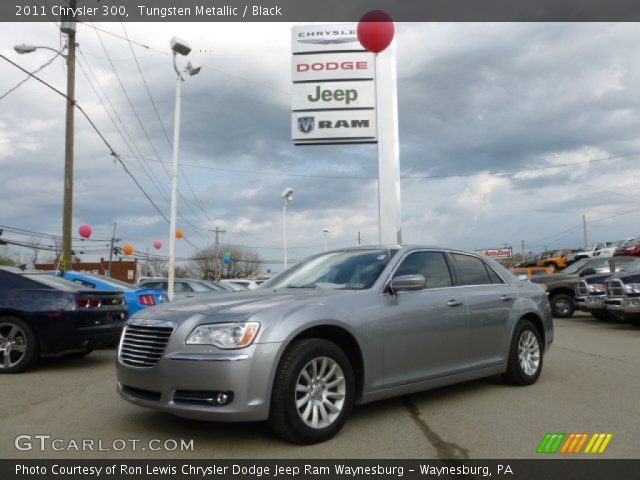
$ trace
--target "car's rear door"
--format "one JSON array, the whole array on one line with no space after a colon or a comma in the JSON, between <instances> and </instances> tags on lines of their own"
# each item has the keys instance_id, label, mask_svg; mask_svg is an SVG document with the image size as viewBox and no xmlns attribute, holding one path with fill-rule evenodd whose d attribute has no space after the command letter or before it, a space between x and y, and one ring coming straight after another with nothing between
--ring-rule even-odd
<instances>
[{"instance_id":1,"label":"car's rear door","mask_svg":"<svg viewBox=\"0 0 640 480\"><path fill-rule=\"evenodd\" d=\"M414 382L454 373L464 368L467 361L467 352L468 318L466 306L453 284L453 280L446 256L443 251L411 251L401 261L392 277L416 274L423 274L426 279L426 288L419 291L399 291L394 294L383 297L384 383L388 386Z\"/></svg>"},{"instance_id":2,"label":"car's rear door","mask_svg":"<svg viewBox=\"0 0 640 480\"><path fill-rule=\"evenodd\" d=\"M497 364L505 361L508 351L510 327L518 314L515 305L517 298L517 294L514 287L501 278L492 267L479 257L463 253L451 252L450 256L460 292L466 302L469 314L469 368L478 368Z\"/></svg>"}]
</instances>

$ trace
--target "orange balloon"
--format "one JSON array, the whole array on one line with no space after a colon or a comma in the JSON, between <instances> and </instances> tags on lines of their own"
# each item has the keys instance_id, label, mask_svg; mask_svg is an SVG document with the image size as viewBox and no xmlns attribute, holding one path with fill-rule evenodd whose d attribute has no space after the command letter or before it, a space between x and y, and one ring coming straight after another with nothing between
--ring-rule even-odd
<instances>
[{"instance_id":1,"label":"orange balloon","mask_svg":"<svg viewBox=\"0 0 640 480\"><path fill-rule=\"evenodd\" d=\"M179 240L180 239L184 237L184 231L181 229L177 229L176 232L176 236Z\"/></svg>"},{"instance_id":2,"label":"orange balloon","mask_svg":"<svg viewBox=\"0 0 640 480\"><path fill-rule=\"evenodd\" d=\"M132 245L128 244L124 246L122 250L125 255L130 255L134 253L134 249Z\"/></svg>"}]
</instances>

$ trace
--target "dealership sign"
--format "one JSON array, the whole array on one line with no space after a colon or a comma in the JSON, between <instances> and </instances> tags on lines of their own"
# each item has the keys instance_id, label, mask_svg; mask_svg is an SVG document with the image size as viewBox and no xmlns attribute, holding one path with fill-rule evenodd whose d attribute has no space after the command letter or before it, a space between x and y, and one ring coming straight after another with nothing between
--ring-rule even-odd
<instances>
[{"instance_id":1,"label":"dealership sign","mask_svg":"<svg viewBox=\"0 0 640 480\"><path fill-rule=\"evenodd\" d=\"M376 94L375 55L364 50L357 37L357 25L330 25L310 26L295 26L292 30L292 137L295 144L342 143L376 142L377 136L376 113Z\"/></svg>"},{"instance_id":2,"label":"dealership sign","mask_svg":"<svg viewBox=\"0 0 640 480\"><path fill-rule=\"evenodd\" d=\"M476 252L491 258L496 259L508 259L512 258L512 248L501 248L499 249L494 249L476 250Z\"/></svg>"}]
</instances>

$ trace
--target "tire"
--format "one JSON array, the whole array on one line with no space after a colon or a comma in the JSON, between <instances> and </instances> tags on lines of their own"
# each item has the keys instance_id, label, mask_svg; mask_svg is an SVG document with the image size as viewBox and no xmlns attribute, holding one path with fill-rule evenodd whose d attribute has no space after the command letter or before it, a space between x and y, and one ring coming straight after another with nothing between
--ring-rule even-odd
<instances>
[{"instance_id":1,"label":"tire","mask_svg":"<svg viewBox=\"0 0 640 480\"><path fill-rule=\"evenodd\" d=\"M552 267L554 271L554 272L559 270L557 263L553 262L543 265L546 267Z\"/></svg>"},{"instance_id":2,"label":"tire","mask_svg":"<svg viewBox=\"0 0 640 480\"><path fill-rule=\"evenodd\" d=\"M92 348L87 348L85 349L71 352L63 354L64 359L65 358L81 358L90 354L95 350Z\"/></svg>"},{"instance_id":3,"label":"tire","mask_svg":"<svg viewBox=\"0 0 640 480\"><path fill-rule=\"evenodd\" d=\"M0 373L18 373L24 371L32 366L38 359L40 355L40 350L38 340L31 327L24 321L18 317L10 316L2 316L0 319Z\"/></svg>"},{"instance_id":4,"label":"tire","mask_svg":"<svg viewBox=\"0 0 640 480\"><path fill-rule=\"evenodd\" d=\"M597 320L604 321L609 321L610 319L609 313L605 311L603 312L590 312L592 317L596 318Z\"/></svg>"},{"instance_id":5,"label":"tire","mask_svg":"<svg viewBox=\"0 0 640 480\"><path fill-rule=\"evenodd\" d=\"M543 349L539 331L531 321L524 319L518 323L512 339L508 361L507 370L503 376L503 380L507 383L512 385L523 386L531 385L537 381L541 373L543 362ZM521 350L523 354L522 362L520 356Z\"/></svg>"},{"instance_id":6,"label":"tire","mask_svg":"<svg viewBox=\"0 0 640 480\"><path fill-rule=\"evenodd\" d=\"M289 441L300 444L312 444L326 441L335 435L344 425L352 407L355 395L355 377L348 357L337 345L327 340L310 338L297 341L290 345L284 353L276 372L272 393L269 418L270 426L277 435ZM308 380L321 377L320 372L324 374L326 381L318 385ZM314 375L314 362L318 376Z\"/></svg>"},{"instance_id":7,"label":"tire","mask_svg":"<svg viewBox=\"0 0 640 480\"><path fill-rule=\"evenodd\" d=\"M575 309L575 303L572 296L562 293L557 293L550 296L550 300L553 316L559 318L569 318L574 315Z\"/></svg>"}]
</instances>

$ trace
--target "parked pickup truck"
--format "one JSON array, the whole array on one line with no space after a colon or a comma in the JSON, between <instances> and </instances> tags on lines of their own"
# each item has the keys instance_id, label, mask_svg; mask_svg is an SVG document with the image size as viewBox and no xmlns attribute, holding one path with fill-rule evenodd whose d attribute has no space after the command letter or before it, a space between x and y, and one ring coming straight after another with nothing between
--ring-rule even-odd
<instances>
[{"instance_id":1,"label":"parked pickup truck","mask_svg":"<svg viewBox=\"0 0 640 480\"><path fill-rule=\"evenodd\" d=\"M583 258L592 258L598 256L600 256L600 252L608 248L612 247L613 244L610 242L602 242L598 243L594 243L589 249L575 253L575 260L579 260ZM613 252L610 253L612 254L607 256L613 256Z\"/></svg>"},{"instance_id":2,"label":"parked pickup truck","mask_svg":"<svg viewBox=\"0 0 640 480\"><path fill-rule=\"evenodd\" d=\"M601 249L595 252L593 256L596 257L609 257L614 256L617 249L624 247L632 243L635 238L628 238L623 240L619 240L609 244L609 246Z\"/></svg>"},{"instance_id":3,"label":"parked pickup truck","mask_svg":"<svg viewBox=\"0 0 640 480\"><path fill-rule=\"evenodd\" d=\"M606 291L605 308L612 316L620 320L625 321L637 327L640 327L640 270L635 270L626 272L610 277L606 283Z\"/></svg>"},{"instance_id":4,"label":"parked pickup truck","mask_svg":"<svg viewBox=\"0 0 640 480\"><path fill-rule=\"evenodd\" d=\"M576 309L582 311L589 313L594 317L600 320L606 320L610 319L612 315L607 310L605 305L606 295L606 281L611 278L630 272L636 271L640 274L640 259L638 259L623 267L619 273L608 272L604 273L583 276L576 284L576 294L575 299Z\"/></svg>"},{"instance_id":5,"label":"parked pickup truck","mask_svg":"<svg viewBox=\"0 0 640 480\"><path fill-rule=\"evenodd\" d=\"M546 276L531 277L530 282L541 284L546 289L550 302L554 318L568 318L572 316L576 308L575 297L575 284L581 278L588 275L619 272L625 266L636 260L632 257L613 257L607 258L583 259L579 260L568 267L561 272Z\"/></svg>"}]
</instances>

